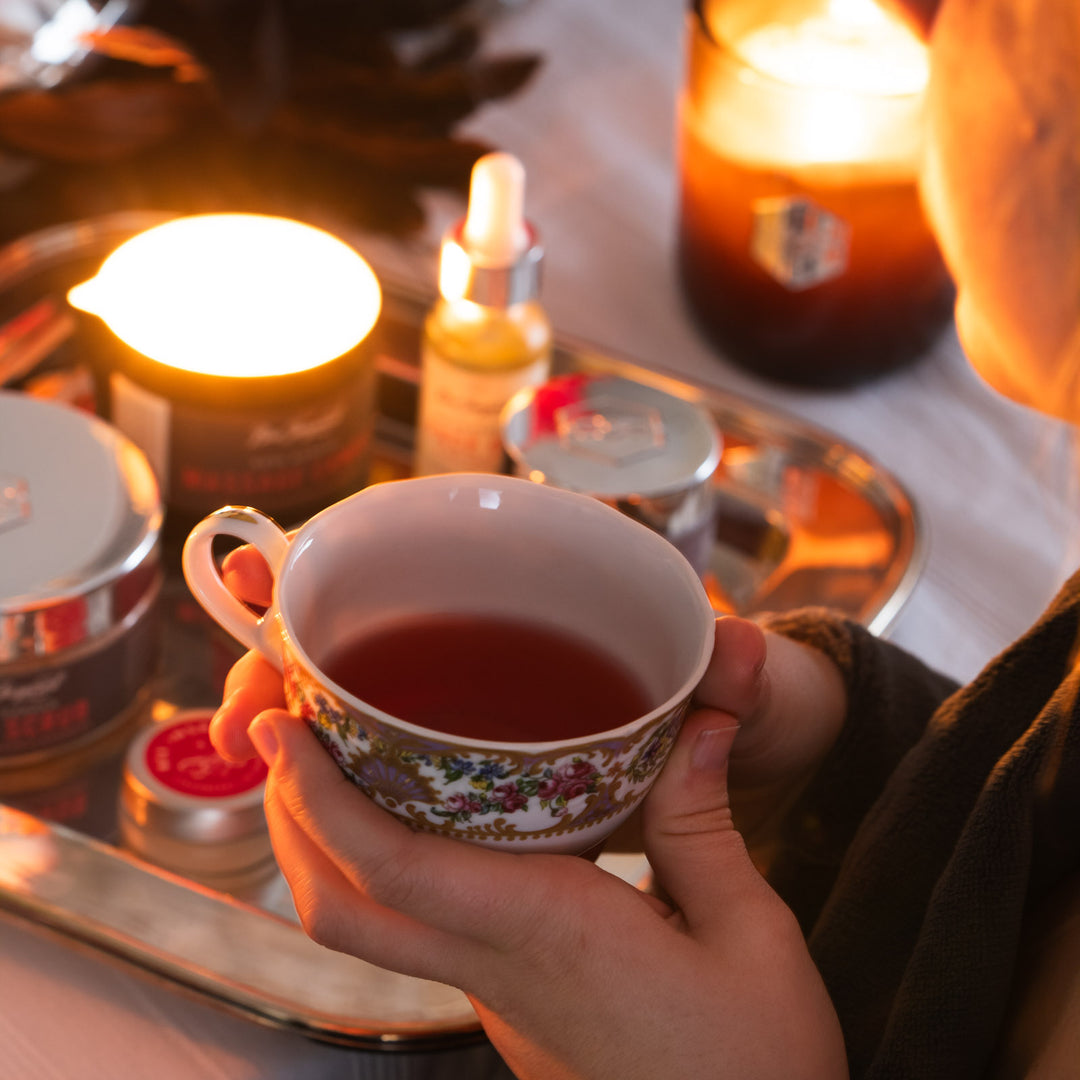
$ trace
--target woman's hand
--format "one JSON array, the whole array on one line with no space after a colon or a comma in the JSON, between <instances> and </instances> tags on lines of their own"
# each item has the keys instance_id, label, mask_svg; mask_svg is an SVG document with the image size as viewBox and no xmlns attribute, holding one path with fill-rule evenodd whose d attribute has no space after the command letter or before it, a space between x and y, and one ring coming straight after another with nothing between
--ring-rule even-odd
<instances>
[{"instance_id":1,"label":"woman's hand","mask_svg":"<svg viewBox=\"0 0 1080 1080\"><path fill-rule=\"evenodd\" d=\"M741 769L748 793L776 792L811 768L834 733L832 723L804 727L793 736L780 730L799 710L783 706L794 687L832 686L822 657L739 618L717 622L717 655L698 691L701 707L693 711L641 814L641 845L663 885L667 902L638 891L584 859L497 852L413 831L377 807L348 782L305 725L282 709L281 675L255 653L242 657L228 677L224 701L210 732L224 755L243 759L258 751L268 763L267 812L275 849L306 931L317 941L387 968L461 987L470 995L494 1044L520 1078L703 1076L722 1069L732 1077L790 1076L793 1060L806 1077L846 1076L843 1044L834 1012L792 915L755 870L731 818L726 779L732 745L745 747ZM246 547L226 559L224 580L237 595L257 605L269 602L270 580L258 554ZM828 703L842 717L842 688Z\"/></svg>"},{"instance_id":2,"label":"woman's hand","mask_svg":"<svg viewBox=\"0 0 1080 1080\"><path fill-rule=\"evenodd\" d=\"M725 777L729 750L737 729L731 716L704 711L689 720L645 806L645 849L665 883L671 905L631 887L583 858L499 852L408 829L351 785L306 726L282 710L263 711L251 726L251 739L270 767L266 805L274 847L305 930L318 942L386 968L460 987L471 996L491 1040L520 1080L730 1076L766 1080L784 1077L826 1078L847 1076L843 1042L831 1004L792 915L752 866L728 811Z\"/></svg>"}]
</instances>

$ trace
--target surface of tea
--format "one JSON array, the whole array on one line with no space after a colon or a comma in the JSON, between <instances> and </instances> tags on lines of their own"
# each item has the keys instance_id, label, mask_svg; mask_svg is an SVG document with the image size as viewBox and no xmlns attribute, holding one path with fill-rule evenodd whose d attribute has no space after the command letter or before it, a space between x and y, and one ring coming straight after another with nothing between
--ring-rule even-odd
<instances>
[{"instance_id":1,"label":"surface of tea","mask_svg":"<svg viewBox=\"0 0 1080 1080\"><path fill-rule=\"evenodd\" d=\"M632 671L588 642L527 622L482 615L437 614L398 623L345 642L321 665L328 676L360 699L399 718L424 727L474 739L525 742L573 738L618 727L649 711L654 705Z\"/></svg>"}]
</instances>

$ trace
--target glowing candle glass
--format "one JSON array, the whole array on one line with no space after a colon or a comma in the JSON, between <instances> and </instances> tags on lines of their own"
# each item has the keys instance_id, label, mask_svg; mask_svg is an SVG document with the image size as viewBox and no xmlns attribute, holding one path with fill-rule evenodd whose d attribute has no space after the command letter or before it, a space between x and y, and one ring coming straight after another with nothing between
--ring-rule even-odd
<instances>
[{"instance_id":1,"label":"glowing candle glass","mask_svg":"<svg viewBox=\"0 0 1080 1080\"><path fill-rule=\"evenodd\" d=\"M107 329L100 353L108 360L108 417L146 452L161 484L170 513L183 526L224 503L259 501L285 520L298 520L364 484L371 433L370 367L359 349L380 314L381 293L373 271L355 249L325 231L288 219L250 214L208 214L174 219L130 238L105 260L96 276L69 291L70 303L99 317Z\"/></svg>"},{"instance_id":2,"label":"glowing candle glass","mask_svg":"<svg viewBox=\"0 0 1080 1080\"><path fill-rule=\"evenodd\" d=\"M730 359L764 376L802 384L839 386L875 375L913 360L943 327L951 313L953 286L922 214L916 184L922 148L924 92L928 76L927 49L904 27L870 0L697 0L690 14L688 74L680 105L681 156L680 273L687 298L702 326Z\"/></svg>"}]
</instances>

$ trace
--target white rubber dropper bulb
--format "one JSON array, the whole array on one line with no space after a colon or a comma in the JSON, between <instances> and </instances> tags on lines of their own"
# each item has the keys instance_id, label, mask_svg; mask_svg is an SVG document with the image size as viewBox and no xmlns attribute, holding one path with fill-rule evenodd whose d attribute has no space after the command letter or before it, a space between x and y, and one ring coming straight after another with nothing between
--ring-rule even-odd
<instances>
[{"instance_id":1,"label":"white rubber dropper bulb","mask_svg":"<svg viewBox=\"0 0 1080 1080\"><path fill-rule=\"evenodd\" d=\"M512 266L529 247L529 235L524 216L525 171L521 162L510 153L496 152L483 156L475 163L471 175L468 209L462 235L463 245L471 257L487 266Z\"/></svg>"}]
</instances>

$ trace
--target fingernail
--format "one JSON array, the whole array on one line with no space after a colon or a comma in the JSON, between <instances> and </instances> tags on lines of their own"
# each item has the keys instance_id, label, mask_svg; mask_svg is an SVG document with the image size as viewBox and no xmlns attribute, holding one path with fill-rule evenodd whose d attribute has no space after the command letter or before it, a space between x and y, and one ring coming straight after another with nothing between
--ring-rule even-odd
<instances>
[{"instance_id":1,"label":"fingernail","mask_svg":"<svg viewBox=\"0 0 1080 1080\"><path fill-rule=\"evenodd\" d=\"M268 767L272 766L278 752L279 744L275 733L270 724L256 717L247 729L249 738L260 756Z\"/></svg>"},{"instance_id":2,"label":"fingernail","mask_svg":"<svg viewBox=\"0 0 1080 1080\"><path fill-rule=\"evenodd\" d=\"M718 771L726 765L732 744L740 726L736 724L725 728L703 730L697 735L691 754L691 767L697 771L712 772Z\"/></svg>"}]
</instances>

